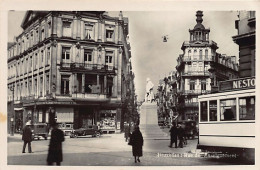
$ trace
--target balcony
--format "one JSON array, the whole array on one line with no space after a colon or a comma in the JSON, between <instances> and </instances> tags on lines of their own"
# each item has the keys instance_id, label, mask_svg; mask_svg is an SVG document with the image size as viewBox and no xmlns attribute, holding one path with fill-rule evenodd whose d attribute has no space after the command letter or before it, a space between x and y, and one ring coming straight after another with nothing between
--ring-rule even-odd
<instances>
[{"instance_id":1,"label":"balcony","mask_svg":"<svg viewBox=\"0 0 260 170\"><path fill-rule=\"evenodd\" d=\"M188 71L184 72L182 76L209 76L209 72L207 71Z\"/></svg>"},{"instance_id":2,"label":"balcony","mask_svg":"<svg viewBox=\"0 0 260 170\"><path fill-rule=\"evenodd\" d=\"M190 56L185 56L183 57L183 61L187 62L190 61L213 61L214 57L215 56L201 55L202 56L198 55L194 55Z\"/></svg>"},{"instance_id":3,"label":"balcony","mask_svg":"<svg viewBox=\"0 0 260 170\"><path fill-rule=\"evenodd\" d=\"M104 101L109 101L110 98L109 98L107 94L103 94L91 93L73 93L72 95L72 99L78 100L91 101L97 101L102 102L102 101L106 102Z\"/></svg>"},{"instance_id":4,"label":"balcony","mask_svg":"<svg viewBox=\"0 0 260 170\"><path fill-rule=\"evenodd\" d=\"M203 94L207 94L211 92L210 90L186 90L185 89L184 94L199 94L197 95Z\"/></svg>"},{"instance_id":5,"label":"balcony","mask_svg":"<svg viewBox=\"0 0 260 170\"><path fill-rule=\"evenodd\" d=\"M113 66L100 64L96 64L80 63L61 63L61 70L74 71L88 71L92 72L94 71L98 72L115 73L116 68Z\"/></svg>"}]
</instances>

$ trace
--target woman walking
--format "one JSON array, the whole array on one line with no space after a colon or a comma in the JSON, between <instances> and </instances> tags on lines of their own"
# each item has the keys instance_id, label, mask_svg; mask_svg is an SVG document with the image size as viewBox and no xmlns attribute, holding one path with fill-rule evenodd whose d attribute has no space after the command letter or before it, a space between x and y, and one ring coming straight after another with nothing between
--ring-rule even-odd
<instances>
[{"instance_id":1,"label":"woman walking","mask_svg":"<svg viewBox=\"0 0 260 170\"><path fill-rule=\"evenodd\" d=\"M62 148L62 143L64 140L64 133L59 129L58 128L58 124L55 122L52 126L53 128L51 132L51 138L49 148L47 160L48 165L53 165L54 162L56 162L56 165L59 166L60 166L62 161L63 161Z\"/></svg>"},{"instance_id":2,"label":"woman walking","mask_svg":"<svg viewBox=\"0 0 260 170\"><path fill-rule=\"evenodd\" d=\"M132 145L132 152L135 159L135 164L138 160L139 163L140 161L139 157L143 156L142 145L143 147L143 137L138 126L136 126L135 129L132 134L130 138L130 140L129 144Z\"/></svg>"}]
</instances>

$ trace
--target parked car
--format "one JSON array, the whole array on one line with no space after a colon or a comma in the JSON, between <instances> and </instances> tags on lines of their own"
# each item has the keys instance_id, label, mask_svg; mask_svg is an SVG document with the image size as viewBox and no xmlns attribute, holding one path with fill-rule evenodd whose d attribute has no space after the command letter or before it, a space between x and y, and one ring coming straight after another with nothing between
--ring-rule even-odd
<instances>
[{"instance_id":1,"label":"parked car","mask_svg":"<svg viewBox=\"0 0 260 170\"><path fill-rule=\"evenodd\" d=\"M33 139L36 138L39 140L41 135L45 140L47 140L49 132L49 129L47 124L45 123L35 123L34 125L30 125L30 126L32 130L32 137Z\"/></svg>"},{"instance_id":2,"label":"parked car","mask_svg":"<svg viewBox=\"0 0 260 170\"><path fill-rule=\"evenodd\" d=\"M184 124L185 126L184 130L185 128L186 137L189 139L190 138L194 139L195 137L196 135L197 137L198 132L196 124L196 121L189 120L186 120L182 121L178 121L178 124Z\"/></svg>"},{"instance_id":3,"label":"parked car","mask_svg":"<svg viewBox=\"0 0 260 170\"><path fill-rule=\"evenodd\" d=\"M88 125L90 126L86 126L86 127L73 130L70 136L70 138L78 138L76 137L81 136L92 135L92 137L100 137L101 133L102 135L102 130L98 129L98 126L94 125Z\"/></svg>"}]
</instances>

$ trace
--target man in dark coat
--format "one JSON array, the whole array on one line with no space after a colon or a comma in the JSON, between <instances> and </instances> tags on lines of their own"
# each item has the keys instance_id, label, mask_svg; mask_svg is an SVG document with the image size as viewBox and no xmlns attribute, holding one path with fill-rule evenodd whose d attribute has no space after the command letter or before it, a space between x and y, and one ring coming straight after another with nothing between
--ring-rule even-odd
<instances>
[{"instance_id":1,"label":"man in dark coat","mask_svg":"<svg viewBox=\"0 0 260 170\"><path fill-rule=\"evenodd\" d=\"M136 126L135 129L132 134L130 138L130 145L132 145L132 152L135 159L135 164L138 160L139 163L140 161L139 157L143 156L142 145L143 147L143 137L141 132L140 131L138 126Z\"/></svg>"},{"instance_id":2,"label":"man in dark coat","mask_svg":"<svg viewBox=\"0 0 260 170\"><path fill-rule=\"evenodd\" d=\"M171 139L169 147L172 147L172 144L175 143L175 148L177 148L177 142L178 130L175 123L171 124L173 125L170 130L171 131L169 131L171 135Z\"/></svg>"},{"instance_id":3,"label":"man in dark coat","mask_svg":"<svg viewBox=\"0 0 260 170\"><path fill-rule=\"evenodd\" d=\"M55 122L52 126L53 128L51 132L51 139L50 141L48 154L47 161L48 165L53 165L53 164L55 161L57 165L60 166L60 164L63 160L62 149L62 143L64 140L64 132L59 129L58 128L58 124L56 123Z\"/></svg>"},{"instance_id":4,"label":"man in dark coat","mask_svg":"<svg viewBox=\"0 0 260 170\"><path fill-rule=\"evenodd\" d=\"M179 125L178 131L179 145L180 148L183 148L185 134L183 133L185 133L183 125Z\"/></svg>"},{"instance_id":5,"label":"man in dark coat","mask_svg":"<svg viewBox=\"0 0 260 170\"><path fill-rule=\"evenodd\" d=\"M27 143L28 143L28 152L31 153L32 153L31 145L32 137L32 131L30 127L31 123L30 125L30 122L27 122L26 125L23 130L22 139L24 141L22 153L25 153L25 151Z\"/></svg>"}]
</instances>

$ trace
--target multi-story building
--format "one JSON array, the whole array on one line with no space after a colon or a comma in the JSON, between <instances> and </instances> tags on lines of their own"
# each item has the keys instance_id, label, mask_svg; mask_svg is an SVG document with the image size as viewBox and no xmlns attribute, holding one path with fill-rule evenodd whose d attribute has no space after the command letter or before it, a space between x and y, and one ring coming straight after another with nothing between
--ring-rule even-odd
<instances>
[{"instance_id":1,"label":"multi-story building","mask_svg":"<svg viewBox=\"0 0 260 170\"><path fill-rule=\"evenodd\" d=\"M176 72L175 71L171 71L168 76L165 77L159 81L159 85L158 87L156 97L157 95L158 112L158 116L160 120L164 120L165 122L165 123L169 124L178 117L178 114L176 108L177 104L176 95L177 91L177 87L175 75Z\"/></svg>"},{"instance_id":2,"label":"multi-story building","mask_svg":"<svg viewBox=\"0 0 260 170\"><path fill-rule=\"evenodd\" d=\"M237 78L238 74L238 68L235 56L230 56L222 55L216 52L218 48L217 43L211 40L209 36L210 29L206 29L202 23L203 19L202 20L203 12L198 10L196 14L197 17L196 21L197 23L193 29L189 30L190 36L190 40L183 43L181 48L184 53L178 56L176 70L177 87L178 107L177 112L181 115L183 120L191 119L197 121L198 115L198 100L197 102L198 95L210 93L213 91L215 91L219 81Z\"/></svg>"},{"instance_id":3,"label":"multi-story building","mask_svg":"<svg viewBox=\"0 0 260 170\"><path fill-rule=\"evenodd\" d=\"M238 31L238 35L234 36L233 37L234 42L239 45L239 77L250 77L255 76L255 26L256 24L255 11L239 11L239 16L238 14L239 19L235 22L236 28Z\"/></svg>"},{"instance_id":4,"label":"multi-story building","mask_svg":"<svg viewBox=\"0 0 260 170\"><path fill-rule=\"evenodd\" d=\"M105 131L119 132L123 126L124 119L127 112L122 112L122 106L126 104L127 91L133 90L126 84L126 77L132 76L131 65L131 59L130 45L127 41L128 29L128 18L123 17L122 12L119 13L119 17L110 17L105 11L27 11L21 25L23 31L20 35L16 37L16 41L8 47L8 102L14 101L14 113L10 113L9 117L14 119L15 129L21 128L26 121L51 123L56 120L61 126L61 128L79 128L83 126L95 124L100 126ZM128 80L133 82L133 77ZM19 124L17 120L22 120Z\"/></svg>"}]
</instances>

